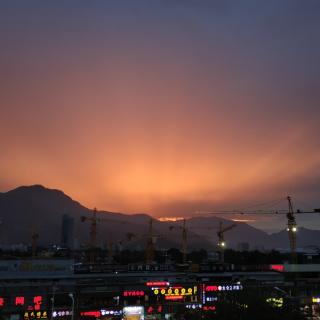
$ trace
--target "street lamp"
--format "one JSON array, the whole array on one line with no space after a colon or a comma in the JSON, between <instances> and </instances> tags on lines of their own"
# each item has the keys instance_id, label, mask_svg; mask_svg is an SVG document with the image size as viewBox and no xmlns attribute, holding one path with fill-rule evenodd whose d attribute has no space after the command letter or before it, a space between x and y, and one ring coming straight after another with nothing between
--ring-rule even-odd
<instances>
[{"instance_id":1,"label":"street lamp","mask_svg":"<svg viewBox=\"0 0 320 320\"><path fill-rule=\"evenodd\" d=\"M53 320L54 307L55 299L55 293L57 288L53 285L52 290L51 305L51 320Z\"/></svg>"},{"instance_id":2,"label":"street lamp","mask_svg":"<svg viewBox=\"0 0 320 320\"><path fill-rule=\"evenodd\" d=\"M74 308L75 302L73 293L69 293L68 295L72 300L72 311L71 320L74 320Z\"/></svg>"}]
</instances>

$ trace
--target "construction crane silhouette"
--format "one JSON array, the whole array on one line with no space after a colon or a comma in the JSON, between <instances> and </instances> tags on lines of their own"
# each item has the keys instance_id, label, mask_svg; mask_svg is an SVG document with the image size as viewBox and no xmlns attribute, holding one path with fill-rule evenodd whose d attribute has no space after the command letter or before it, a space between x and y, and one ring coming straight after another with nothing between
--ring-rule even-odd
<instances>
[{"instance_id":1,"label":"construction crane silhouette","mask_svg":"<svg viewBox=\"0 0 320 320\"><path fill-rule=\"evenodd\" d=\"M90 217L85 216L81 216L81 222L89 221L90 222L90 233L89 231L90 239L90 251L89 260L91 264L94 264L96 261L97 240L97 223L100 222L112 222L124 224L127 222L106 218L98 218L97 215L98 211L95 207L92 211L92 216Z\"/></svg>"},{"instance_id":2,"label":"construction crane silhouette","mask_svg":"<svg viewBox=\"0 0 320 320\"><path fill-rule=\"evenodd\" d=\"M217 233L218 239L218 245L220 252L220 262L224 264L224 251L226 244L224 240L224 233L232 229L238 225L234 224L233 224L223 228L223 223L224 222L220 221ZM183 261L184 265L186 263L187 253L187 235L189 234L189 230L194 229L199 229L197 228L191 228L193 227L187 228L186 225L186 219L183 219L183 225L181 226L170 226L169 228L170 230L177 229L181 229L182 233L182 247ZM216 229L216 227L205 227L205 229Z\"/></svg>"},{"instance_id":3,"label":"construction crane silhouette","mask_svg":"<svg viewBox=\"0 0 320 320\"><path fill-rule=\"evenodd\" d=\"M219 227L217 232L218 240L218 246L220 250L220 262L223 263L224 263L224 252L226 244L224 238L224 233L236 227L238 225L234 224L233 224L223 228L223 223L221 220L219 223Z\"/></svg>"},{"instance_id":4,"label":"construction crane silhouette","mask_svg":"<svg viewBox=\"0 0 320 320\"><path fill-rule=\"evenodd\" d=\"M147 239L145 253L145 260L146 264L149 264L153 262L155 257L155 250L154 246L156 242L156 240L162 235L156 234L154 233L153 226L153 220L154 219L150 218L148 226L148 231L146 235L138 236L136 234L132 233L127 233L127 238L130 242L133 239Z\"/></svg>"},{"instance_id":5,"label":"construction crane silhouette","mask_svg":"<svg viewBox=\"0 0 320 320\"><path fill-rule=\"evenodd\" d=\"M185 264L187 259L187 236L188 230L186 227L186 219L183 219L183 225L181 226L169 226L169 229L170 231L174 229L181 229L182 233L182 250L183 260L183 264Z\"/></svg>"},{"instance_id":6,"label":"construction crane silhouette","mask_svg":"<svg viewBox=\"0 0 320 320\"><path fill-rule=\"evenodd\" d=\"M296 214L320 213L320 208L315 209L311 210L299 210L301 209L295 210L293 209L292 200L291 196L287 196L286 199L288 203L288 210L255 210L251 211L241 210L219 211L208 211L206 212L202 211L198 211L198 213L217 214L255 214L253 215L263 214L261 215L270 214L274 215L281 214L285 214L287 218L287 227L286 229L288 233L290 247L291 257L291 263L296 263L297 261L296 247L297 237L297 233L298 229L295 217Z\"/></svg>"},{"instance_id":7,"label":"construction crane silhouette","mask_svg":"<svg viewBox=\"0 0 320 320\"><path fill-rule=\"evenodd\" d=\"M236 227L237 225L238 224L233 224L223 228L223 221L219 221L219 223L218 227L194 227L194 229L218 230L216 232L217 238L218 236L218 241L217 245L219 250L219 261L220 263L224 263L224 251L226 247L226 243L224 237L224 233Z\"/></svg>"}]
</instances>

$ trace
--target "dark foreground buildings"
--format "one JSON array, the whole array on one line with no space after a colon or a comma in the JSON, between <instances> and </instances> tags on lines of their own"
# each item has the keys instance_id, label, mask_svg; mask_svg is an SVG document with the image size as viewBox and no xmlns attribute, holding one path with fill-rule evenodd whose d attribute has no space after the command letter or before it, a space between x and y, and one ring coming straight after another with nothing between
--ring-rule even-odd
<instances>
[{"instance_id":1,"label":"dark foreground buildings","mask_svg":"<svg viewBox=\"0 0 320 320\"><path fill-rule=\"evenodd\" d=\"M320 291L320 265L272 265L244 267L230 266L226 268L221 266L203 266L186 270L164 265L134 265L124 266L108 265L92 266L80 264L74 265L73 260L2 260L0 264L0 317L7 319L112 319L128 319L132 320L151 319L250 319L248 311L261 312L260 319L264 319L262 314L274 310L280 314L284 310L289 313L293 310L305 315L305 319L319 319ZM249 316L243 317L247 312Z\"/></svg>"}]
</instances>

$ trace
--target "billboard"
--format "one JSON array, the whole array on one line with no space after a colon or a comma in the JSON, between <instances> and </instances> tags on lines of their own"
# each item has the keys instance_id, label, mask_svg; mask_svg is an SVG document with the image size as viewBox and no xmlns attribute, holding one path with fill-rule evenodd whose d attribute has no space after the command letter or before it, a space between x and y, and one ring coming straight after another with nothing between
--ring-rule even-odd
<instances>
[{"instance_id":1,"label":"billboard","mask_svg":"<svg viewBox=\"0 0 320 320\"><path fill-rule=\"evenodd\" d=\"M123 308L123 319L126 320L144 320L144 307L142 306L128 306Z\"/></svg>"}]
</instances>

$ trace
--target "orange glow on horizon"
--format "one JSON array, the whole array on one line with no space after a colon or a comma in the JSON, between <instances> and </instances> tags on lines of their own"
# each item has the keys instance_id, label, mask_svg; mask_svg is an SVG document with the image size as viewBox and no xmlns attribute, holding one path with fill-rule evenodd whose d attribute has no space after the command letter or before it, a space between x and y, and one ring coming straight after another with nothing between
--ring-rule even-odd
<instances>
[{"instance_id":1,"label":"orange glow on horizon","mask_svg":"<svg viewBox=\"0 0 320 320\"><path fill-rule=\"evenodd\" d=\"M318 199L320 167L319 138L319 107L317 65L318 57L312 56L320 50L310 50L319 43L307 46L320 19L296 29L298 41L292 41L292 30L283 22L301 21L301 13L293 10L271 10L277 17L278 38L270 37L269 24L264 27L265 19L256 18L265 11L231 9L229 15L212 4L212 10L204 10L208 4L161 1L151 5L146 0L132 11L132 5L119 5L116 1L95 6L80 5L64 10L64 5L54 1L50 4L26 5L22 11L13 5L0 12L0 16L10 12L2 21L3 45L4 50L0 50L0 65L3 76L1 82L0 135L1 148L0 167L0 191L4 192L21 185L41 184L49 188L59 189L88 208L127 213L146 213L162 219L196 216L203 212L219 208L227 210L266 199L276 199L291 194L305 200ZM254 15L253 23L257 24L247 35L248 15ZM239 31L239 37L235 37L234 30ZM281 16L283 11L291 14Z\"/></svg>"}]
</instances>

